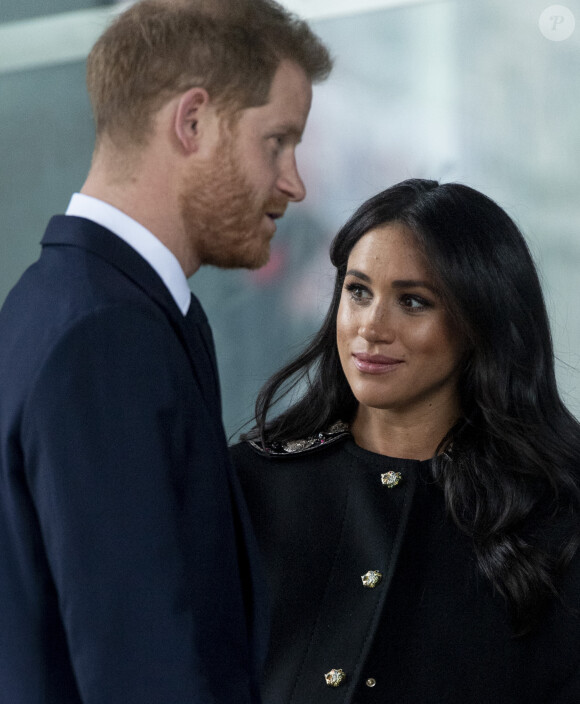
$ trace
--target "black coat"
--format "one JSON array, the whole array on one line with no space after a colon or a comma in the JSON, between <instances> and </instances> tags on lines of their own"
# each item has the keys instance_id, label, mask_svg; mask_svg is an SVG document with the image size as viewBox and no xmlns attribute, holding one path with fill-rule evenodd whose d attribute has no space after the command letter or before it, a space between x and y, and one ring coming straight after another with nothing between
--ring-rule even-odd
<instances>
[{"instance_id":1,"label":"black coat","mask_svg":"<svg viewBox=\"0 0 580 704\"><path fill-rule=\"evenodd\" d=\"M514 639L505 603L478 571L471 542L446 515L442 491L431 480L427 462L392 459L360 449L348 435L333 442L283 456L264 456L245 443L231 448L266 564L273 606L271 642L263 685L264 704L332 704L339 703L424 704L578 704L580 700L580 620L571 611L580 607L580 561L576 558L562 585L567 608L554 601L539 630L532 635ZM361 579L370 569L380 572L383 578L374 588L364 587ZM327 686L324 675L341 669L346 677L338 687ZM400 481L390 488L381 481L382 474L400 472Z\"/></svg>"},{"instance_id":2,"label":"black coat","mask_svg":"<svg viewBox=\"0 0 580 704\"><path fill-rule=\"evenodd\" d=\"M83 218L59 216L50 221L39 261L28 270L10 294L0 314L0 701L4 704L206 704L258 701L252 694L253 645L267 638L258 621L252 642L240 570L241 524L246 523L241 493L230 463L222 425L213 345L203 310L194 298L186 320L156 272L130 246L104 228Z\"/></svg>"}]
</instances>

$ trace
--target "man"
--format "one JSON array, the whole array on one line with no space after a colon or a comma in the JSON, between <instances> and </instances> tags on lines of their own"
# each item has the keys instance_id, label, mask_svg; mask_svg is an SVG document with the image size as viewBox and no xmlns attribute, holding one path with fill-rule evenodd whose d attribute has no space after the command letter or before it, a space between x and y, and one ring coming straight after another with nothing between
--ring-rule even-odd
<instances>
[{"instance_id":1,"label":"man","mask_svg":"<svg viewBox=\"0 0 580 704\"><path fill-rule=\"evenodd\" d=\"M268 260L269 242L288 203L305 197L294 155L310 109L311 84L326 77L331 67L327 50L307 26L271 0L151 1L139 2L120 16L95 45L88 61L88 85L96 121L97 138L92 166L80 194L73 196L66 216L53 217L43 238L41 258L24 275L8 297L0 317L0 701L7 704L134 704L245 703L258 701L255 675L266 632L253 544L226 452L213 343L204 313L185 280L202 265L257 268Z\"/></svg>"}]
</instances>

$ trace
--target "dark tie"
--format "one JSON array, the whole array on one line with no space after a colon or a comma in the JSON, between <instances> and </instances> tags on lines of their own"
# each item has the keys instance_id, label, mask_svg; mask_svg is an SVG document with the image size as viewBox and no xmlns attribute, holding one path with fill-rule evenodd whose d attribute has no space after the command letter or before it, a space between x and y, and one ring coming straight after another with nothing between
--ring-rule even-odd
<instances>
[{"instance_id":1,"label":"dark tie","mask_svg":"<svg viewBox=\"0 0 580 704\"><path fill-rule=\"evenodd\" d=\"M185 318L185 325L188 343L203 395L210 406L215 407L221 419L221 403L218 370L212 333L206 316L197 298L192 294L189 308Z\"/></svg>"}]
</instances>

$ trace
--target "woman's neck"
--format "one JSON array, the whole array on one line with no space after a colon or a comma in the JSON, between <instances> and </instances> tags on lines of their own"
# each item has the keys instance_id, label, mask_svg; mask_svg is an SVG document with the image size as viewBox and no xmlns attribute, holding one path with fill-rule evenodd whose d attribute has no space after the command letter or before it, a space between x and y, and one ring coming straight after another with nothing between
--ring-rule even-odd
<instances>
[{"instance_id":1,"label":"woman's neck","mask_svg":"<svg viewBox=\"0 0 580 704\"><path fill-rule=\"evenodd\" d=\"M441 441L460 416L458 409L440 409L441 412L409 415L402 415L394 411L359 406L354 420L351 424L350 430L357 445L375 453L399 458L425 460L434 456Z\"/></svg>"}]
</instances>

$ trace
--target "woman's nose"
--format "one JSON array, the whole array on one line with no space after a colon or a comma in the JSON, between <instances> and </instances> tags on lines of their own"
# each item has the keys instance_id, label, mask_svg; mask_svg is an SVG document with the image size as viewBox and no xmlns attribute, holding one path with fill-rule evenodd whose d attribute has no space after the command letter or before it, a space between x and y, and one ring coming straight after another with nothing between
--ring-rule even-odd
<instances>
[{"instance_id":1,"label":"woman's nose","mask_svg":"<svg viewBox=\"0 0 580 704\"><path fill-rule=\"evenodd\" d=\"M374 342L378 341L389 342L393 340L395 335L392 316L387 311L384 306L378 305L372 305L364 313L359 325L359 335L366 340L370 342Z\"/></svg>"}]
</instances>

